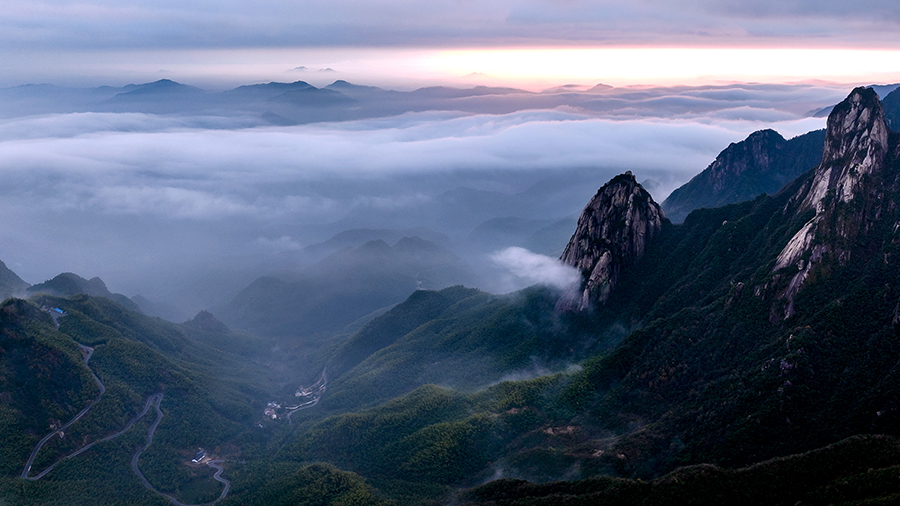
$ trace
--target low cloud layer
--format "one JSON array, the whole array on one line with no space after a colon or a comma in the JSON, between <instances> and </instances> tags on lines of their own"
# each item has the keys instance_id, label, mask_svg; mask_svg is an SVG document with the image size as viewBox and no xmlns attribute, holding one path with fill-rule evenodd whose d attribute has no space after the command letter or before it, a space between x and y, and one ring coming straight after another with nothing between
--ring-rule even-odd
<instances>
[{"instance_id":1,"label":"low cloud layer","mask_svg":"<svg viewBox=\"0 0 900 506\"><path fill-rule=\"evenodd\" d=\"M508 280L509 285L516 288L536 284L550 286L561 290L565 290L579 280L580 274L577 269L562 263L558 260L547 256L534 253L526 249L518 247L511 247L491 254L491 260L504 269L513 277Z\"/></svg>"},{"instance_id":2,"label":"low cloud layer","mask_svg":"<svg viewBox=\"0 0 900 506\"><path fill-rule=\"evenodd\" d=\"M453 111L418 112L380 118L280 127L260 126L244 116L172 116L137 113L79 113L42 115L0 120L0 214L0 258L26 280L35 284L64 271L103 278L113 291L162 297L211 270L228 273L233 283L265 272L269 265L291 266L290 254L349 228L428 229L427 237L443 237L459 256L473 255L469 234L486 221L499 237L536 238L565 236L566 230L551 225L571 222L600 185L629 169L642 181L649 180L657 201L707 166L722 149L761 128L774 128L787 137L825 126L823 118L806 118L796 111L831 99L831 92L799 87L772 88L665 90L630 90L617 97L598 96L597 109L558 107L494 114ZM482 288L501 291L536 283L564 286L573 278L549 258L513 248L479 262L492 264L486 276L495 276L500 265L504 280L485 279ZM478 98L472 108L491 106L488 98ZM547 253L564 246L563 241L540 250ZM224 288L214 294L229 297ZM491 244L491 251L507 244Z\"/></svg>"}]
</instances>

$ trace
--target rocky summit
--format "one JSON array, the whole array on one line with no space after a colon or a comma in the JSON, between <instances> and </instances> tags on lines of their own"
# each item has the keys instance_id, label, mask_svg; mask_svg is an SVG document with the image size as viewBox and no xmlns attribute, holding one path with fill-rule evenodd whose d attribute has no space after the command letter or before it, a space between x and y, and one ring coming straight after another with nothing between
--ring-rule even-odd
<instances>
[{"instance_id":1,"label":"rocky summit","mask_svg":"<svg viewBox=\"0 0 900 506\"><path fill-rule=\"evenodd\" d=\"M600 189L587 205L579 218L576 230L561 256L561 261L580 270L583 279L566 293L560 301L559 308L563 310L582 310L594 303L605 303L619 280L623 269L635 264L643 255L650 240L661 230L665 213L629 171L614 178Z\"/></svg>"},{"instance_id":2,"label":"rocky summit","mask_svg":"<svg viewBox=\"0 0 900 506\"><path fill-rule=\"evenodd\" d=\"M773 271L788 274L789 280L779 295L786 303L783 314L786 319L794 313L793 300L809 277L835 262L845 265L856 243L865 239L886 210L885 191L895 194L900 187L896 181L887 181L886 167L891 149L891 137L882 106L875 91L870 88L857 88L842 102L835 107L829 116L822 161L784 210L799 213L815 211L814 215L794 235L778 256ZM890 211L895 211L895 206L890 205Z\"/></svg>"}]
</instances>

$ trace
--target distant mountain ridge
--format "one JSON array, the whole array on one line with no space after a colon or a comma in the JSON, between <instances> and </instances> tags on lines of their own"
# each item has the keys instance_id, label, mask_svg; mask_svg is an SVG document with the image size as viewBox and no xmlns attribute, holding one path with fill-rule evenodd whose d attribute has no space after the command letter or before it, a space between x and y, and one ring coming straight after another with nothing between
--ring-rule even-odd
<instances>
[{"instance_id":1,"label":"distant mountain ridge","mask_svg":"<svg viewBox=\"0 0 900 506\"><path fill-rule=\"evenodd\" d=\"M27 294L34 294L43 293L63 297L69 297L80 294L98 297L105 297L118 303L130 310L140 312L138 305L130 299L124 295L110 292L104 282L98 276L89 280L70 272L66 272L46 281L27 288Z\"/></svg>"},{"instance_id":2,"label":"distant mountain ridge","mask_svg":"<svg viewBox=\"0 0 900 506\"><path fill-rule=\"evenodd\" d=\"M401 302L419 288L440 288L473 280L473 275L462 261L444 247L416 236L400 238L393 246L381 239L370 240L358 246L350 246L356 239L396 233L392 231L359 230L335 238L334 244L320 247L344 246L303 271L281 276L265 276L257 279L235 296L229 304L212 310L219 319L232 326L268 336L305 335L338 330L377 310Z\"/></svg>"}]
</instances>

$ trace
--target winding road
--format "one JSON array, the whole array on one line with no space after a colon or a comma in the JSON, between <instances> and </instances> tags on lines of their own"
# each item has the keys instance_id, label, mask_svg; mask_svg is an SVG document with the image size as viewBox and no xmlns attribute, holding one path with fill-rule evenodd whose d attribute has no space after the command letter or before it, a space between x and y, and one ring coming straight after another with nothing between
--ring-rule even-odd
<instances>
[{"instance_id":1,"label":"winding road","mask_svg":"<svg viewBox=\"0 0 900 506\"><path fill-rule=\"evenodd\" d=\"M186 504L181 502L171 495L167 494L156 489L146 478L141 471L138 464L138 460L142 452L148 448L152 441L152 438L162 418L162 412L159 407L159 402L162 398L162 394L155 394L158 398L154 405L158 415L149 428L145 445L142 447L133 455L131 463L133 470L147 489L166 498L171 502L177 506L196 506ZM213 478L224 485L223 489L219 497L213 501L198 506L210 506L215 504L225 498L230 489L230 482L220 475L225 471L222 466L223 460L210 460L207 465L217 470ZM149 400L145 413L150 404Z\"/></svg>"},{"instance_id":2,"label":"winding road","mask_svg":"<svg viewBox=\"0 0 900 506\"><path fill-rule=\"evenodd\" d=\"M31 480L36 480L41 478L53 469L62 459L59 460L37 475L33 477L28 476L32 468L33 462L41 448L54 436L65 430L70 426L83 417L90 409L102 396L105 392L105 387L96 375L90 368L88 364L94 350L79 343L76 343L86 354L84 361L85 366L87 367L100 390L100 392L96 398L73 418L63 426L44 437L36 446L30 455L20 478ZM87 449L83 447L81 450L65 458L71 457Z\"/></svg>"},{"instance_id":3,"label":"winding road","mask_svg":"<svg viewBox=\"0 0 900 506\"><path fill-rule=\"evenodd\" d=\"M326 369L324 367L323 370L318 381L309 387L309 390L316 389L313 400L297 406L293 408L288 408L289 410L287 417L289 424L292 424L292 416L295 412L313 407L318 404L319 401L326 391L327 385Z\"/></svg>"},{"instance_id":4,"label":"winding road","mask_svg":"<svg viewBox=\"0 0 900 506\"><path fill-rule=\"evenodd\" d=\"M65 460L76 457L98 443L111 440L121 435L130 429L136 422L147 414L152 406L157 411L157 416L148 429L146 443L132 457L132 469L147 489L166 498L177 506L211 506L225 498L230 489L230 482L221 476L224 471L223 460L212 460L206 463L217 471L212 478L223 484L223 489L219 497L213 501L199 505L189 505L181 502L170 495L159 491L153 487L143 474L138 465L138 460L142 452L148 448L152 441L153 436L163 416L160 406L163 397L162 393L153 394L148 399L142 411L129 421L123 429L115 433L88 444L72 453L61 458L35 476L29 476L34 460L41 449L52 437L63 431L83 417L90 409L99 400L106 390L104 385L88 365L94 350L89 347L76 343L86 354L84 362L101 391L94 400L67 423L44 437L32 451L20 476L24 479L34 481L40 479L54 469L56 465Z\"/></svg>"}]
</instances>

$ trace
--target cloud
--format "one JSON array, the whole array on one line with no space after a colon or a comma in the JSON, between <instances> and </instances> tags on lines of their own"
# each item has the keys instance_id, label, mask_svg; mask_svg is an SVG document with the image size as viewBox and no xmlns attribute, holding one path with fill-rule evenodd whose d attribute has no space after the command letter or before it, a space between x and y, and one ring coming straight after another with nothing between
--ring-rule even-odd
<instances>
[{"instance_id":1,"label":"cloud","mask_svg":"<svg viewBox=\"0 0 900 506\"><path fill-rule=\"evenodd\" d=\"M705 44L723 42L789 40L812 35L824 40L891 42L899 15L894 0L865 0L853 3L835 1L813 2L809 0L746 2L731 0L659 1L590 0L557 2L526 0L493 0L464 4L447 0L423 3L406 0L367 1L363 0L314 0L300 3L283 0L267 0L251 3L192 0L177 3L136 0L124 5L107 0L22 2L0 0L4 15L0 23L0 38L8 48L28 44L34 47L81 48L137 48L150 49L176 48L334 46L389 46L424 47L476 41L489 47L525 41L557 42L668 43Z\"/></svg>"},{"instance_id":2,"label":"cloud","mask_svg":"<svg viewBox=\"0 0 900 506\"><path fill-rule=\"evenodd\" d=\"M580 274L577 269L562 263L558 260L544 255L537 254L520 247L510 247L492 254L491 259L499 266L505 269L514 277L529 284L538 284L550 286L562 290L568 288L580 278Z\"/></svg>"},{"instance_id":3,"label":"cloud","mask_svg":"<svg viewBox=\"0 0 900 506\"><path fill-rule=\"evenodd\" d=\"M256 241L260 246L267 250L270 250L275 252L294 251L302 249L303 245L290 237L285 235L275 239L271 239L263 237L259 237Z\"/></svg>"},{"instance_id":4,"label":"cloud","mask_svg":"<svg viewBox=\"0 0 900 506\"><path fill-rule=\"evenodd\" d=\"M87 202L87 205L106 213L144 215L162 215L174 218L203 219L215 218L220 219L237 214L244 214L251 211L250 206L233 200L227 196L219 196L205 192L174 187L109 186L99 188Z\"/></svg>"},{"instance_id":5,"label":"cloud","mask_svg":"<svg viewBox=\"0 0 900 506\"><path fill-rule=\"evenodd\" d=\"M353 183L376 182L398 177L414 178L470 171L476 173L541 171L548 174L571 168L594 167L610 175L627 170L658 180L666 190L688 179L714 159L721 149L760 128L772 127L789 137L823 126L824 118L810 118L774 123L756 121L758 109L735 109L717 112L703 122L657 119L616 121L557 111L531 111L502 115L453 116L442 113L420 113L385 119L304 126L222 130L199 128L205 120L128 114L75 114L7 121L0 125L0 132L9 134L0 144L0 170L6 179L4 198L20 199L27 194L55 207L77 205L84 198L102 212L129 214L145 213L188 219L209 219L217 216L306 214L311 219L343 210L338 202L365 202L384 208L418 204L429 199L419 187L387 194L322 192L322 181ZM784 115L762 113L767 118Z\"/></svg>"},{"instance_id":6,"label":"cloud","mask_svg":"<svg viewBox=\"0 0 900 506\"><path fill-rule=\"evenodd\" d=\"M522 218L549 220L577 214L596 189L617 174L631 169L640 180L659 181L658 200L707 166L724 147L761 128L773 128L788 137L824 126L825 119L793 116L785 96L808 102L823 99L808 87L680 90L690 100L670 102L687 111L669 119L668 101L654 99L676 95L676 90L630 90L610 116L587 110L531 109L503 114L432 111L361 120L282 127L254 127L251 118L97 113L59 114L0 120L0 215L8 218L0 221L0 260L23 265L18 274L36 282L66 270L101 277L116 291L147 294L146 283L157 283L161 294L171 285L163 274L179 267L189 273L220 258L233 258L238 266L262 264L261 256L325 240L335 233L350 228L428 228L459 242L480 222L514 215L503 196L527 195L539 215ZM506 291L540 282L561 287L569 277L552 259L515 249L498 252L486 277L500 280L485 289ZM469 187L473 208L440 207L442 194L460 187ZM461 213L467 214L465 228L450 229ZM691 109L694 94L704 109ZM740 107L741 100L754 102L753 107ZM642 114L624 114L632 106Z\"/></svg>"}]
</instances>

